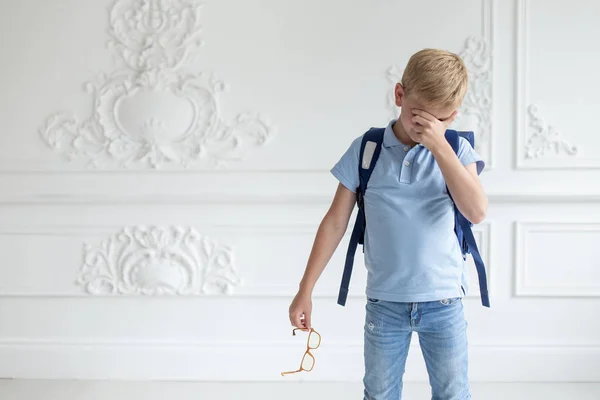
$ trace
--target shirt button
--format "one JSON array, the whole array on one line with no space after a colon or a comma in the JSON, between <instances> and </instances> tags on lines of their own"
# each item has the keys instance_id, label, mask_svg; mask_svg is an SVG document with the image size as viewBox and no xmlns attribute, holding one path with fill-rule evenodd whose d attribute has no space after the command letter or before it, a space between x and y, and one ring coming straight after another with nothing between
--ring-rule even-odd
<instances>
[{"instance_id":1,"label":"shirt button","mask_svg":"<svg viewBox=\"0 0 600 400\"><path fill-rule=\"evenodd\" d=\"M410 162L409 161L405 161L404 164L404 165L408 167L410 164Z\"/></svg>"},{"instance_id":2,"label":"shirt button","mask_svg":"<svg viewBox=\"0 0 600 400\"><path fill-rule=\"evenodd\" d=\"M408 146L405 146L404 149L405 152L408 152L409 148Z\"/></svg>"}]
</instances>

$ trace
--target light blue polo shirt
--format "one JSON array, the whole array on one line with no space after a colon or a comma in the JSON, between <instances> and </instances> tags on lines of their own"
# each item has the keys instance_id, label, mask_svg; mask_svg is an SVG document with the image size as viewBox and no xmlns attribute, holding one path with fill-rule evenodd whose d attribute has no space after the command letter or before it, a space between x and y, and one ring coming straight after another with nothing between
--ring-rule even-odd
<instances>
[{"instance_id":1,"label":"light blue polo shirt","mask_svg":"<svg viewBox=\"0 0 600 400\"><path fill-rule=\"evenodd\" d=\"M463 296L468 290L468 274L454 229L454 214L452 201L448 195L444 178L431 152L421 144L411 148L401 143L393 132L392 127L396 120L392 120L385 130L380 156L370 178L364 200L367 225L365 235L365 264L368 272L366 293L368 297L389 301L404 302L423 302ZM354 193L359 185L358 164L362 135L356 139L330 172L346 187ZM486 165L465 138L461 138L458 158L464 166L476 162L479 174Z\"/></svg>"}]
</instances>

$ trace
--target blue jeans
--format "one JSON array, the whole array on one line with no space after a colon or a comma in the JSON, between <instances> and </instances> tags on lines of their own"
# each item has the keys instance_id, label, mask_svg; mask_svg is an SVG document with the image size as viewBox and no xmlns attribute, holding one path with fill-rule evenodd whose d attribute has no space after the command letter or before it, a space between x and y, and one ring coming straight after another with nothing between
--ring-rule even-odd
<instances>
[{"instance_id":1,"label":"blue jeans","mask_svg":"<svg viewBox=\"0 0 600 400\"><path fill-rule=\"evenodd\" d=\"M365 363L364 390L364 400L401 400L403 386L402 381L412 333L417 331L432 390L432 400L465 400L471 398L468 380L468 364L467 323L464 317L463 304L460 298L418 303L403 303L386 301L368 298L366 309L366 317L364 331L364 359Z\"/></svg>"}]
</instances>

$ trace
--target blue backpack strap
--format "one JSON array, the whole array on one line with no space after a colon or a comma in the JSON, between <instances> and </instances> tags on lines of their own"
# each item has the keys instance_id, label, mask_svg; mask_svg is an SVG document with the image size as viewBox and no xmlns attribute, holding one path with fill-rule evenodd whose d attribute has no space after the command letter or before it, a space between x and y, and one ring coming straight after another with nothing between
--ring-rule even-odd
<instances>
[{"instance_id":1,"label":"blue backpack strap","mask_svg":"<svg viewBox=\"0 0 600 400\"><path fill-rule=\"evenodd\" d=\"M455 218L455 231L457 235L461 249L464 258L466 258L466 254L471 253L477 270L480 290L481 299L483 306L490 307L490 303L487 285L487 278L484 263L479 251L471 228L472 224L459 210L454 203ZM445 134L447 140L450 144L457 155L460 147L460 136L468 140L472 147L474 147L474 133L469 131L465 132L460 132L453 130L447 130ZM447 191L454 204L452 197L449 190Z\"/></svg>"},{"instance_id":2,"label":"blue backpack strap","mask_svg":"<svg viewBox=\"0 0 600 400\"><path fill-rule=\"evenodd\" d=\"M356 250L359 244L364 245L364 237L366 225L366 217L364 207L364 197L370 177L380 154L385 128L372 128L363 135L360 151L358 167L359 177L359 186L356 190L358 211L347 252L343 274L338 297L338 304L344 306L346 302L349 290L349 286ZM372 156L370 160L364 159L365 149L372 152Z\"/></svg>"}]
</instances>

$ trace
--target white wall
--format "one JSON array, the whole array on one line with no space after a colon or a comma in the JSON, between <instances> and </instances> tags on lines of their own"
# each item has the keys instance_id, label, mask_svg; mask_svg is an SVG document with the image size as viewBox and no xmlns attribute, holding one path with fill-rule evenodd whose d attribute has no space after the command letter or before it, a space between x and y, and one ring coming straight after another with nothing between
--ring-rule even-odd
<instances>
[{"instance_id":1,"label":"white wall","mask_svg":"<svg viewBox=\"0 0 600 400\"><path fill-rule=\"evenodd\" d=\"M205 0L202 9L191 2L164 1L171 11L139 6L132 1L25 1L0 3L2 62L0 66L0 254L0 377L32 378L196 379L205 380L281 380L278 372L296 367L303 350L302 338L292 338L286 311L305 265L316 229L337 184L328 171L354 138L372 126L384 126L395 111L390 105L391 88L411 54L424 47L446 48L463 54L471 70L471 92L456 126L477 130L478 148L489 164L483 178L491 201L488 219L476 229L489 269L492 309L481 307L475 287L466 302L470 330L472 379L482 381L600 381L600 179L600 136L595 132L599 84L596 78L599 5L588 1L481 1L345 1ZM358 380L362 377L363 271L358 261L348 306L338 307L336 299L346 245L344 241L316 288L313 324L324 337L314 372L286 380ZM417 347L412 349L406 379L425 380L427 375ZM147 32L158 31L153 43Z\"/></svg>"}]
</instances>

